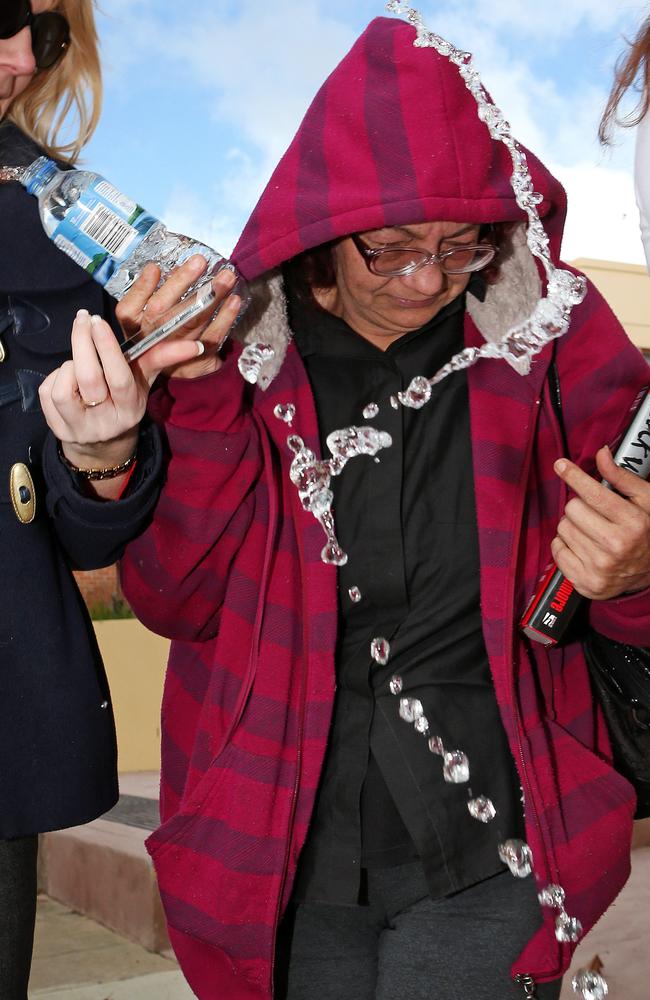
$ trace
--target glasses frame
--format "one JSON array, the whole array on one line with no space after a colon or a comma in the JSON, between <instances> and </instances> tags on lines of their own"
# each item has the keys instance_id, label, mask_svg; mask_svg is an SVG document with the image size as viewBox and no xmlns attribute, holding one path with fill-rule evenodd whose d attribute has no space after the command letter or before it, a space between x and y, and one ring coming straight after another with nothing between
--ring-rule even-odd
<instances>
[{"instance_id":1,"label":"glasses frame","mask_svg":"<svg viewBox=\"0 0 650 1000\"><path fill-rule=\"evenodd\" d=\"M439 253L433 253L423 249L400 246L373 248L367 246L359 235L355 232L350 238L363 259L369 271L376 276L383 277L393 277L409 275L435 262L445 274L452 275L477 272L483 269L493 261L498 252L498 248L491 243L480 243L464 245ZM420 255L422 259L402 268L386 271L377 271L373 265L383 254L395 252L395 250L409 252ZM465 251L491 251L491 256L477 264L456 270L448 270L445 265L445 260L461 249Z\"/></svg>"},{"instance_id":2,"label":"glasses frame","mask_svg":"<svg viewBox=\"0 0 650 1000\"><path fill-rule=\"evenodd\" d=\"M31 0L23 0L23 12L18 8L15 23L9 24L9 28L0 29L0 40L6 40L13 37L26 28L30 27L32 49L38 70L51 69L64 55L70 44L70 27L67 18L58 11L45 11L34 15L31 4ZM60 36L60 42L52 46L44 45L39 45L39 33L49 25L58 25L58 32Z\"/></svg>"}]
</instances>

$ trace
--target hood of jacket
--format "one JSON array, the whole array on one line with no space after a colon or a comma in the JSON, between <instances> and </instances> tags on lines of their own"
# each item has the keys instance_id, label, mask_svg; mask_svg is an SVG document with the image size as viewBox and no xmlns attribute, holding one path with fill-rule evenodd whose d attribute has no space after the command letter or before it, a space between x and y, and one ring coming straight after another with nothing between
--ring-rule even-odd
<instances>
[{"instance_id":1,"label":"hood of jacket","mask_svg":"<svg viewBox=\"0 0 650 1000\"><path fill-rule=\"evenodd\" d=\"M526 220L525 212L518 206L510 182L513 161L505 144L492 138L486 124L479 119L477 103L454 64L433 48L416 47L416 28L402 20L382 17L373 20L319 90L289 147L279 163L250 218L233 253L234 262L249 281L306 250L351 233L388 226L441 220L479 223ZM565 191L534 155L525 150L535 190L544 196L538 210L551 240L551 255L557 260L566 207Z\"/></svg>"}]
</instances>

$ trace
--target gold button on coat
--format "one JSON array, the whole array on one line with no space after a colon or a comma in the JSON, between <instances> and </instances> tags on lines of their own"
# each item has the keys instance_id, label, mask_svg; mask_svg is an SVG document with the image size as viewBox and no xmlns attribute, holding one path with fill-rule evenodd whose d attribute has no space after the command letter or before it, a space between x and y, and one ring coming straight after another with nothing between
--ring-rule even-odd
<instances>
[{"instance_id":1,"label":"gold button on coat","mask_svg":"<svg viewBox=\"0 0 650 1000\"><path fill-rule=\"evenodd\" d=\"M24 524L29 524L34 520L36 508L36 502L34 485L32 477L28 468L24 463L17 463L12 466L10 473L10 494L14 510L18 519Z\"/></svg>"}]
</instances>

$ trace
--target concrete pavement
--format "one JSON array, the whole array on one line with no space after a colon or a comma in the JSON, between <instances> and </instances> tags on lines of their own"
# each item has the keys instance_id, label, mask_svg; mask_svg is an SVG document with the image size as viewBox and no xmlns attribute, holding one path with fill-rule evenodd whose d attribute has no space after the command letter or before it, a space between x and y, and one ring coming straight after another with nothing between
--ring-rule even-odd
<instances>
[{"instance_id":1,"label":"concrete pavement","mask_svg":"<svg viewBox=\"0 0 650 1000\"><path fill-rule=\"evenodd\" d=\"M46 897L39 897L34 955L29 994L30 1000L192 1000L193 996L172 956L153 954L89 919Z\"/></svg>"}]
</instances>

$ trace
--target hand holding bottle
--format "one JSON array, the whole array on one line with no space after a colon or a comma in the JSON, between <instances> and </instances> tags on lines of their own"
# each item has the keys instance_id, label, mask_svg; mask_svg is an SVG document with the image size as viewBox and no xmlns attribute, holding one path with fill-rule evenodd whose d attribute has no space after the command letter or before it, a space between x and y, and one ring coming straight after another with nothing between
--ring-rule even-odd
<instances>
[{"instance_id":1,"label":"hand holding bottle","mask_svg":"<svg viewBox=\"0 0 650 1000\"><path fill-rule=\"evenodd\" d=\"M77 315L72 332L72 359L50 374L40 387L40 401L47 423L60 442L64 457L72 465L83 470L116 468L127 462L137 447L139 425L146 408L150 387L163 370L175 377L192 378L215 371L221 364L217 353L240 309L239 297L230 293L236 279L231 271L224 269L212 281L217 300L223 304L216 317L206 324L199 316L182 329L183 339L164 340L129 365L124 356L118 339L106 322L83 311ZM150 323L170 308L206 270L206 260L195 255L175 270L159 289L160 272L156 265L148 264L117 307L117 316L126 334L136 325L141 328L145 315ZM119 496L126 474L93 482L94 491L103 498Z\"/></svg>"}]
</instances>

